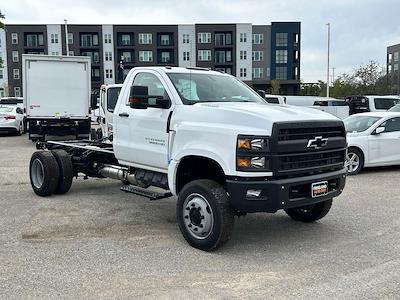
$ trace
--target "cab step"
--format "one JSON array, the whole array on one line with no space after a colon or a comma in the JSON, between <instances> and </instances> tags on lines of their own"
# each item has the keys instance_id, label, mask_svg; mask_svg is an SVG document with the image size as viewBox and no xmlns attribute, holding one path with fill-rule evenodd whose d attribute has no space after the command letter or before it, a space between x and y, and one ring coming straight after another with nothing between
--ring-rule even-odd
<instances>
[{"instance_id":1,"label":"cab step","mask_svg":"<svg viewBox=\"0 0 400 300\"><path fill-rule=\"evenodd\" d=\"M160 193L155 191L151 191L147 189L132 185L125 185L120 188L120 190L131 193L135 194L148 198L152 201L167 198L172 196L171 192Z\"/></svg>"}]
</instances>

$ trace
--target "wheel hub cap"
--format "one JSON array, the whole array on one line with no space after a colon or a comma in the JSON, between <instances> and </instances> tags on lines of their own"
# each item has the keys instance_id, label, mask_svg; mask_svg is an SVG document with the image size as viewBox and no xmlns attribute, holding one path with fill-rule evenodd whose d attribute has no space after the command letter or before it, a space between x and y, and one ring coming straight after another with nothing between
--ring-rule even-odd
<instances>
[{"instance_id":1,"label":"wheel hub cap","mask_svg":"<svg viewBox=\"0 0 400 300\"><path fill-rule=\"evenodd\" d=\"M44 168L42 163L39 159L35 159L32 164L31 173L31 175L32 181L35 187L39 189L42 187L44 180Z\"/></svg>"},{"instance_id":2,"label":"wheel hub cap","mask_svg":"<svg viewBox=\"0 0 400 300\"><path fill-rule=\"evenodd\" d=\"M358 168L360 164L360 160L357 154L350 152L347 157L346 163L347 169L348 167L348 172L351 173L355 172Z\"/></svg>"},{"instance_id":3,"label":"wheel hub cap","mask_svg":"<svg viewBox=\"0 0 400 300\"><path fill-rule=\"evenodd\" d=\"M212 211L211 207L209 203L203 195L197 194L191 194L185 199L183 207L183 218L185 226L189 233L193 236L198 239L204 239L208 237L211 233L212 228L214 220Z\"/></svg>"}]
</instances>

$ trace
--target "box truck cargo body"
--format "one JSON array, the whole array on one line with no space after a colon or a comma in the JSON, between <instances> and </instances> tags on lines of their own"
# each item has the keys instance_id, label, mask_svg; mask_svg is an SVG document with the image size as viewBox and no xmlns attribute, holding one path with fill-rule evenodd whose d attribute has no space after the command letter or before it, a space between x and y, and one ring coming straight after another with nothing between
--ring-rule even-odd
<instances>
[{"instance_id":1,"label":"box truck cargo body","mask_svg":"<svg viewBox=\"0 0 400 300\"><path fill-rule=\"evenodd\" d=\"M90 106L91 84L91 69L89 57L66 56L23 55L23 79L24 83L23 88L24 102L26 106L27 121L29 125L29 138L33 140L47 140L49 136L71 136L77 139L85 139L89 137L90 131Z\"/></svg>"}]
</instances>

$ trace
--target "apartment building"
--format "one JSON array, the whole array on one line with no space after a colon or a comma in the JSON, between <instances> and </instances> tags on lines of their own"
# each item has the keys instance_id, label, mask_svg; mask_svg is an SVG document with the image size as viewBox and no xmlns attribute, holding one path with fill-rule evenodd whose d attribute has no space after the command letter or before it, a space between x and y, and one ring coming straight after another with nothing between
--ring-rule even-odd
<instances>
[{"instance_id":1,"label":"apartment building","mask_svg":"<svg viewBox=\"0 0 400 300\"><path fill-rule=\"evenodd\" d=\"M393 93L400 94L400 67L399 69L400 60L399 55L400 57L400 44L395 44L397 45L388 46L387 49L387 79Z\"/></svg>"},{"instance_id":2,"label":"apartment building","mask_svg":"<svg viewBox=\"0 0 400 300\"><path fill-rule=\"evenodd\" d=\"M0 30L0 55L3 59L3 65L0 69L0 94L22 96L22 54L67 55L90 56L92 63L92 89L97 90L103 82L109 84L123 82L130 69L136 66L149 66L156 65L191 67L195 66L208 68L231 74L239 78L255 89L270 90L271 80L279 80L281 94L297 94L300 84L300 22L272 22L271 25L254 25L250 23L167 25L84 25L72 24L68 25L66 38L64 24L32 25L6 25L5 31Z\"/></svg>"}]
</instances>

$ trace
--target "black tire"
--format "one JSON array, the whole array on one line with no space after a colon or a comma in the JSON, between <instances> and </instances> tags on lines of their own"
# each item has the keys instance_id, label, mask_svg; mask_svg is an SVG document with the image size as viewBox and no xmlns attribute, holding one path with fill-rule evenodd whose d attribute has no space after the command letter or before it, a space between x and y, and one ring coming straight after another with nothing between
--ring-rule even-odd
<instances>
[{"instance_id":1,"label":"black tire","mask_svg":"<svg viewBox=\"0 0 400 300\"><path fill-rule=\"evenodd\" d=\"M30 181L33 189L36 194L40 196L48 196L54 193L57 187L59 178L59 167L55 158L50 151L37 151L33 153L30 162L30 166L29 170L30 176Z\"/></svg>"},{"instance_id":2,"label":"black tire","mask_svg":"<svg viewBox=\"0 0 400 300\"><path fill-rule=\"evenodd\" d=\"M221 246L229 240L234 226L234 211L230 205L227 192L221 185L214 181L206 179L199 179L185 185L179 194L176 208L177 214L177 219L181 233L189 244L194 247L206 251L211 251L216 249ZM198 197L206 206L205 210L194 206L192 200ZM208 233L191 231L188 226L194 230L199 229L199 231L206 230L203 228L209 228ZM204 236L198 237L194 235L204 233ZM206 221L212 218L212 223ZM190 197L196 197L189 201ZM197 218L198 222L192 221ZM200 222L207 222L204 225ZM186 225L187 221L190 225ZM185 214L187 210L188 215Z\"/></svg>"},{"instance_id":3,"label":"black tire","mask_svg":"<svg viewBox=\"0 0 400 300\"><path fill-rule=\"evenodd\" d=\"M17 136L21 136L23 132L23 126L21 122L18 127L17 134L16 132Z\"/></svg>"},{"instance_id":4,"label":"black tire","mask_svg":"<svg viewBox=\"0 0 400 300\"><path fill-rule=\"evenodd\" d=\"M51 151L55 158L58 164L59 168L59 178L57 187L55 191L53 192L56 194L63 194L67 193L70 189L72 184L73 178L73 167L72 163L71 158L67 152L63 150L53 150Z\"/></svg>"},{"instance_id":5,"label":"black tire","mask_svg":"<svg viewBox=\"0 0 400 300\"><path fill-rule=\"evenodd\" d=\"M358 149L353 147L349 147L351 148L348 148L347 158L346 159L353 156L357 159L358 159L359 163L357 168L353 169L348 165L348 175L353 176L351 175L356 175L363 169L364 165L364 157L363 152ZM348 163L350 162L346 161L347 164L350 164Z\"/></svg>"},{"instance_id":6,"label":"black tire","mask_svg":"<svg viewBox=\"0 0 400 300\"><path fill-rule=\"evenodd\" d=\"M326 216L330 210L330 209L332 205L332 199L331 199L311 205L293 208L287 209L285 209L285 212L293 219L297 221L306 222L314 222Z\"/></svg>"}]
</instances>

